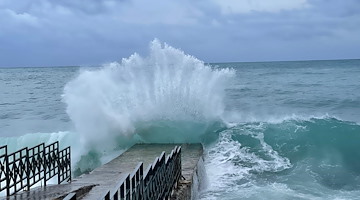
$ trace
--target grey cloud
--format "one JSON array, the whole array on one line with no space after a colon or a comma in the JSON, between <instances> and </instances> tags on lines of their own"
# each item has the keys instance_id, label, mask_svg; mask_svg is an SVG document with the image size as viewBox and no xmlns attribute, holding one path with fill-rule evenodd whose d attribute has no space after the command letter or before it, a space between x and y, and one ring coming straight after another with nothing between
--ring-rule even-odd
<instances>
[{"instance_id":1,"label":"grey cloud","mask_svg":"<svg viewBox=\"0 0 360 200\"><path fill-rule=\"evenodd\" d=\"M347 17L356 15L359 16L360 2L360 1L356 0L340 0L342 1L336 0L310 0L312 6L313 4L313 8L316 13L321 14L326 16L339 17Z\"/></svg>"},{"instance_id":2,"label":"grey cloud","mask_svg":"<svg viewBox=\"0 0 360 200\"><path fill-rule=\"evenodd\" d=\"M52 9L56 7L63 7L74 11L75 13L79 11L91 15L93 14L104 13L110 8L115 5L117 5L131 1L129 0L75 0L77 1L71 0L62 0L58 1L46 0L22 0L15 3L11 0L3 0L0 3L0 9L9 9L13 10L18 13L22 13L26 12L29 13L33 12L37 12L43 8Z\"/></svg>"},{"instance_id":3,"label":"grey cloud","mask_svg":"<svg viewBox=\"0 0 360 200\"><path fill-rule=\"evenodd\" d=\"M251 35L259 35L264 37L268 36L269 37L277 38L280 40L291 40L315 38L330 37L335 36L337 31L352 31L357 30L360 24L360 20L359 14L355 15L350 15L339 17L335 13L334 11L324 7L320 6L328 3L324 2L320 3L317 0L315 5L311 3L312 7L295 12L291 11L286 11L274 14L255 13L246 15L242 15L232 16L231 20L235 22L240 32L250 30L254 33L247 33L251 38ZM354 4L345 4L343 7L337 6L337 10L342 10L341 13L350 13L349 10L358 5L358 3ZM328 5L328 7L332 7L333 6Z\"/></svg>"},{"instance_id":4,"label":"grey cloud","mask_svg":"<svg viewBox=\"0 0 360 200\"><path fill-rule=\"evenodd\" d=\"M67 0L60 1L40 0L22 0L15 3L11 0L2 0L0 4L0 66L74 65L83 64L98 64L118 60L135 52L146 55L148 44L152 39L157 38L207 62L236 61L319 59L359 57L360 43L359 39L360 29L359 5L358 0L346 0L342 1L330 0L308 0L310 6L302 9L270 13L258 12L224 15L217 5L204 0L194 1L189 0L164 2L156 0L150 2L139 0L126 1L104 0L77 1Z\"/></svg>"},{"instance_id":5,"label":"grey cloud","mask_svg":"<svg viewBox=\"0 0 360 200\"><path fill-rule=\"evenodd\" d=\"M105 13L110 10L112 6L114 6L118 5L122 3L128 2L128 0L75 0L77 1L71 0L64 0L62 1L54 1L55 3L59 5L77 10L91 15L94 14L100 14Z\"/></svg>"}]
</instances>

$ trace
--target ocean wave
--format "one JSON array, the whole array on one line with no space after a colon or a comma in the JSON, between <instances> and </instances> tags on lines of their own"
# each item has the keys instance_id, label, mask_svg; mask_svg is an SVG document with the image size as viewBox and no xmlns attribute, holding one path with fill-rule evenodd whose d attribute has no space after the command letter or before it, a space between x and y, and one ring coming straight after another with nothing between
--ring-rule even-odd
<instances>
[{"instance_id":1,"label":"ocean wave","mask_svg":"<svg viewBox=\"0 0 360 200\"><path fill-rule=\"evenodd\" d=\"M206 145L207 153L205 161L211 185L203 193L204 198L210 197L214 194L224 194L229 193L242 195L236 191L252 190L257 187L259 191L268 188L270 182L286 186L294 184L306 188L310 185L314 185L313 192L324 190L331 191L332 197L337 194L336 190L349 191L356 191L360 183L360 154L358 150L360 143L360 125L354 122L344 121L329 115L304 117L294 116L287 117L276 120L246 122L235 124L220 133L216 142ZM260 193L252 193L251 198L259 197ZM283 196L279 191L271 194ZM291 196L301 195L296 191ZM296 183L288 183L288 179ZM231 188L237 188L230 192Z\"/></svg>"},{"instance_id":2,"label":"ocean wave","mask_svg":"<svg viewBox=\"0 0 360 200\"><path fill-rule=\"evenodd\" d=\"M0 137L0 145L8 145L8 151L11 152L15 151L22 148L27 147L35 146L41 143L49 144L54 142L59 141L61 147L72 145L73 135L71 132L67 131L59 131L61 132L47 133L30 133L19 136L13 137Z\"/></svg>"},{"instance_id":3,"label":"ocean wave","mask_svg":"<svg viewBox=\"0 0 360 200\"><path fill-rule=\"evenodd\" d=\"M335 119L341 121L347 121L338 116L334 115L327 114L327 113L319 115L305 114L296 114L274 115L268 116L250 115L252 114L246 115L242 115L241 113L237 112L228 111L228 112L224 114L223 118L222 118L225 124L227 124L229 128L235 126L239 124L250 123L255 123L257 122L275 124L279 124L283 123L287 121L300 121L298 122L306 121L310 121L316 119ZM351 122L359 124L359 122L353 121Z\"/></svg>"},{"instance_id":4,"label":"ocean wave","mask_svg":"<svg viewBox=\"0 0 360 200\"><path fill-rule=\"evenodd\" d=\"M64 90L63 98L67 105L67 112L74 124L82 140L90 147L101 149L105 146L113 148L120 145L125 146L139 140L143 141L184 142L197 142L207 129L208 124L214 121L219 121L224 111L224 102L223 104L225 86L234 75L234 70L227 68L220 68L212 67L197 59L185 53L166 44L161 44L157 39L150 44L150 56L144 57L134 54L120 63L114 62L95 70L84 70L80 72L79 76L67 84Z\"/></svg>"}]
</instances>

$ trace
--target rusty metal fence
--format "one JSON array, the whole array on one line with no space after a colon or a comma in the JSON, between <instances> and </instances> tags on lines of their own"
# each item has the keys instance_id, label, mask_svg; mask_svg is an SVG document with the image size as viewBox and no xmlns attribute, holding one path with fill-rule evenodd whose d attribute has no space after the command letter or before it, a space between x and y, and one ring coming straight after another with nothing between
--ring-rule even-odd
<instances>
[{"instance_id":1,"label":"rusty metal fence","mask_svg":"<svg viewBox=\"0 0 360 200\"><path fill-rule=\"evenodd\" d=\"M43 143L31 148L24 148L10 154L8 154L7 146L0 146L0 192L5 191L7 196L14 194L22 190L30 190L31 186L42 181L44 185L52 178L56 175L58 175L58 184L62 183L62 182L71 180L71 169L70 146L62 150L59 150L59 145L58 141L46 146Z\"/></svg>"}]
</instances>

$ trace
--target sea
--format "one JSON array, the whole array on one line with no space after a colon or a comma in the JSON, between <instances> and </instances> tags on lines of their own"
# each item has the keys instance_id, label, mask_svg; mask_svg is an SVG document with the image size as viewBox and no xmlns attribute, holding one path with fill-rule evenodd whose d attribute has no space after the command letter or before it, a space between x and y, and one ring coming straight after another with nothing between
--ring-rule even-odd
<instances>
[{"instance_id":1,"label":"sea","mask_svg":"<svg viewBox=\"0 0 360 200\"><path fill-rule=\"evenodd\" d=\"M176 48L155 40L150 45L147 55L134 54L126 58L99 66L35 67L0 68L0 145L8 145L10 152L26 146L33 146L43 142L48 144L58 140L61 147L72 146L72 169L75 176L88 172L120 154L135 143L202 143L204 147L203 177L196 198L203 199L360 199L360 60L333 60L307 61L206 63Z\"/></svg>"}]
</instances>

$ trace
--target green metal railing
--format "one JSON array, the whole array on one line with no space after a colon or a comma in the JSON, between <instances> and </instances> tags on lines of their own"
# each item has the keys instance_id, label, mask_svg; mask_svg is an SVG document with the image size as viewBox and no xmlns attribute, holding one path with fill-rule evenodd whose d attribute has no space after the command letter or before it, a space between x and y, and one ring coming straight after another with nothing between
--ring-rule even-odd
<instances>
[{"instance_id":1,"label":"green metal railing","mask_svg":"<svg viewBox=\"0 0 360 200\"><path fill-rule=\"evenodd\" d=\"M0 192L5 191L7 196L14 194L22 190L30 190L31 187L37 183L42 181L46 187L46 182L58 174L58 184L62 183L62 182L71 180L71 171L70 146L62 150L59 150L59 145L58 141L53 143L46 146L43 143L31 148L24 148L10 154L8 154L7 146L0 146Z\"/></svg>"}]
</instances>

